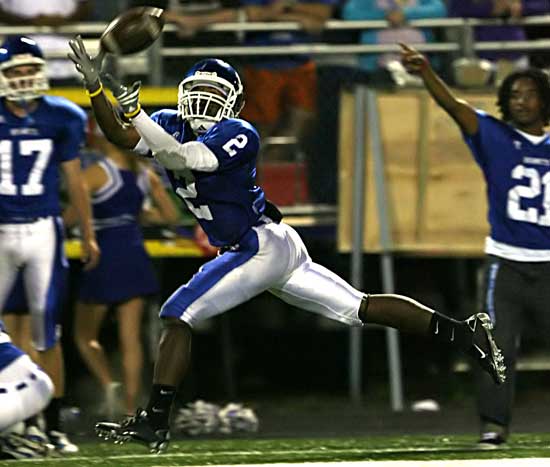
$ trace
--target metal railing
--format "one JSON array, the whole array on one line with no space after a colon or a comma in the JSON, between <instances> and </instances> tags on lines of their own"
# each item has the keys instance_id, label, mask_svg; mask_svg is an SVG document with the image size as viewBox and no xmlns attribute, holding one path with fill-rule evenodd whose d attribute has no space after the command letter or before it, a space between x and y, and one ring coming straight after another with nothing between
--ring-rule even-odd
<instances>
[{"instance_id":1,"label":"metal railing","mask_svg":"<svg viewBox=\"0 0 550 467\"><path fill-rule=\"evenodd\" d=\"M150 58L149 77L152 85L161 85L163 80L163 58L213 56L302 55L323 56L338 55L336 56L376 53L395 52L399 50L399 46L392 44L338 44L320 43L296 44L285 46L261 46L239 45L208 47L165 47L163 39L168 34L174 33L177 29L176 25L169 24L165 26L163 34L148 51ZM550 49L550 39L544 39L527 41L483 42L474 43L473 27L478 26L503 25L520 25L525 27L543 25L550 25L550 14L509 20L497 19L456 18L423 19L410 21L408 25L413 27L430 28L460 29L460 41L414 44L420 51L427 52L455 53L465 56L470 56L476 51L504 50L509 51L546 50ZM0 35L9 34L58 34L71 36L77 34L98 38L105 28L107 23L80 23L58 27L40 26L0 26ZM263 23L259 22L231 22L211 25L204 30L208 32L232 32L239 33L255 31L295 31L303 29L299 23L291 22ZM324 31L333 31L377 29L389 28L389 23L384 20L354 21L330 20L325 23ZM52 51L47 57L55 58L65 57L68 50Z\"/></svg>"}]
</instances>

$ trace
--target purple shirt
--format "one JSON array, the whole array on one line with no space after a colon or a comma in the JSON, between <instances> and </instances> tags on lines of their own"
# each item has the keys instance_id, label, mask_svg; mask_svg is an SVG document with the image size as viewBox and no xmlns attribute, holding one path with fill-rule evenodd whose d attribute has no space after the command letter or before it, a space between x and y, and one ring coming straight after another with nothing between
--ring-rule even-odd
<instances>
[{"instance_id":1,"label":"purple shirt","mask_svg":"<svg viewBox=\"0 0 550 467\"><path fill-rule=\"evenodd\" d=\"M527 39L523 26L505 25L503 26L480 26L475 28L475 40L479 42L486 41L519 41ZM492 18L493 2L488 0L449 0L448 7L450 16L459 17L488 18ZM523 16L543 14L547 13L549 9L547 0L522 0ZM480 53L479 56L493 61L500 59L516 60L525 55L521 52L494 52L490 52Z\"/></svg>"}]
</instances>

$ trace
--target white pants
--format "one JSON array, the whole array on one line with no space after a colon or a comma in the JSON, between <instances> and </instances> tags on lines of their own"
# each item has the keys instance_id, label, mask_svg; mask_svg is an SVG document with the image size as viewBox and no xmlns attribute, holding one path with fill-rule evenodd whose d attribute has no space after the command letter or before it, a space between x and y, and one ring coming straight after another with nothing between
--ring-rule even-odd
<instances>
[{"instance_id":1,"label":"white pants","mask_svg":"<svg viewBox=\"0 0 550 467\"><path fill-rule=\"evenodd\" d=\"M59 336L57 321L63 287L64 276L67 263L63 250L62 226L60 219L49 217L25 224L0 224L0 310L2 310L19 274L22 273L25 287L25 293L32 321L32 334L34 347L40 351L49 349L56 343Z\"/></svg>"},{"instance_id":2,"label":"white pants","mask_svg":"<svg viewBox=\"0 0 550 467\"><path fill-rule=\"evenodd\" d=\"M267 290L290 304L352 326L361 326L362 322L358 319L358 311L364 294L324 267L312 261L303 242L295 230L286 224L269 223L251 229L235 247L203 265L188 283L179 288L166 302L161 309L160 317L176 317L192 326L199 322L224 312Z\"/></svg>"},{"instance_id":3,"label":"white pants","mask_svg":"<svg viewBox=\"0 0 550 467\"><path fill-rule=\"evenodd\" d=\"M48 405L53 393L53 384L47 374L36 365L27 355L22 355L0 371L0 431L1 431L42 411Z\"/></svg>"}]
</instances>

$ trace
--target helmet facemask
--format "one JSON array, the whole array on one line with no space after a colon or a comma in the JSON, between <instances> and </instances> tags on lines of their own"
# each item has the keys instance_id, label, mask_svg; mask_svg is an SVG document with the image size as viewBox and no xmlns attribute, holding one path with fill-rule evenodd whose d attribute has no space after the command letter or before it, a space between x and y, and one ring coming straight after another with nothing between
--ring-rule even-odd
<instances>
[{"instance_id":1,"label":"helmet facemask","mask_svg":"<svg viewBox=\"0 0 550 467\"><path fill-rule=\"evenodd\" d=\"M40 97L49 87L48 81L45 70L45 61L41 58L25 54L15 56L10 60L0 65L0 96L14 102L26 102ZM19 73L22 67L34 68L34 73Z\"/></svg>"},{"instance_id":2,"label":"helmet facemask","mask_svg":"<svg viewBox=\"0 0 550 467\"><path fill-rule=\"evenodd\" d=\"M189 123L194 132L198 134L204 133L224 118L235 118L241 109L240 98L242 94L242 88L237 90L230 82L212 73L204 72L198 72L180 82L178 89L178 114Z\"/></svg>"}]
</instances>

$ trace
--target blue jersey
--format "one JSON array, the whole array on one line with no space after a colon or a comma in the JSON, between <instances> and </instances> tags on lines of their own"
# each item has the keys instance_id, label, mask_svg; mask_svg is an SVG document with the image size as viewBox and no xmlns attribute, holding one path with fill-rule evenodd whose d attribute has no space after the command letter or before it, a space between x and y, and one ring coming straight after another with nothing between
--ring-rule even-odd
<instances>
[{"instance_id":1,"label":"blue jersey","mask_svg":"<svg viewBox=\"0 0 550 467\"><path fill-rule=\"evenodd\" d=\"M24 118L17 117L6 108L4 100L0 100L0 222L6 223L33 218L60 215L59 193L59 164L77 157L85 136L86 115L82 109L64 98L51 96L42 96L39 100L37 109Z\"/></svg>"},{"instance_id":2,"label":"blue jersey","mask_svg":"<svg viewBox=\"0 0 550 467\"><path fill-rule=\"evenodd\" d=\"M496 241L517 247L538 250L550 250L550 140L548 136L538 143L534 144L511 126L478 110L479 131L473 136L463 136L483 172L486 180L489 209L488 217L491 229L491 238Z\"/></svg>"},{"instance_id":3,"label":"blue jersey","mask_svg":"<svg viewBox=\"0 0 550 467\"><path fill-rule=\"evenodd\" d=\"M207 235L211 244L215 246L226 246L235 244L251 227L258 224L265 209L265 198L263 190L256 185L256 161L260 145L259 136L255 128L246 121L238 119L226 119L216 124L203 135L196 137L189 126L172 110L161 110L150 117L182 143L196 140L206 145L218 159L219 167L213 172L204 172L192 170L174 171L167 171L173 189L184 201Z\"/></svg>"}]
</instances>

